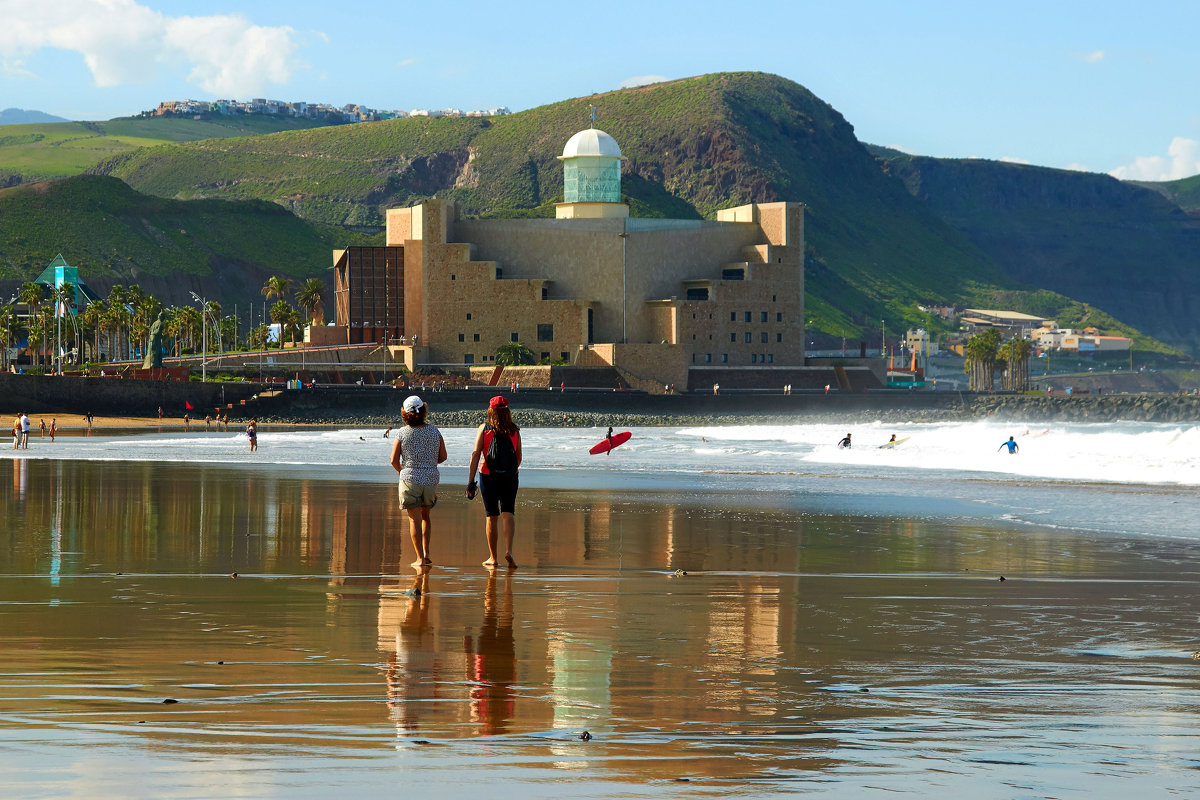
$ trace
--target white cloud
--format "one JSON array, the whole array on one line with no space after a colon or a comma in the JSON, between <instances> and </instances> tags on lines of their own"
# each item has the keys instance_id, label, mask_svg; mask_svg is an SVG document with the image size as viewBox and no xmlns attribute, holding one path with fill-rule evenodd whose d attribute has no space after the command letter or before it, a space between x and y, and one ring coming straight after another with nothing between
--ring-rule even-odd
<instances>
[{"instance_id":1,"label":"white cloud","mask_svg":"<svg viewBox=\"0 0 1200 800\"><path fill-rule=\"evenodd\" d=\"M898 151L910 155L916 155L916 152L912 149L902 145L896 144L888 144L883 146L889 149Z\"/></svg>"},{"instance_id":2,"label":"white cloud","mask_svg":"<svg viewBox=\"0 0 1200 800\"><path fill-rule=\"evenodd\" d=\"M234 96L260 94L268 85L286 83L299 65L296 53L300 43L295 30L287 26L267 27L256 25L239 14L171 17L133 0L64 0L30 3L25 0L0 0L0 19L5 20L5 35L0 41L0 60L7 68L46 48L79 53L91 73L96 86L106 88L154 80L161 65L184 64L189 82L210 93Z\"/></svg>"},{"instance_id":3,"label":"white cloud","mask_svg":"<svg viewBox=\"0 0 1200 800\"><path fill-rule=\"evenodd\" d=\"M618 85L620 89L631 88L653 84L671 80L671 79L665 76L657 75L644 75L627 78Z\"/></svg>"},{"instance_id":4,"label":"white cloud","mask_svg":"<svg viewBox=\"0 0 1200 800\"><path fill-rule=\"evenodd\" d=\"M999 159L1002 163L1009 163L1023 165L1031 165L1032 162L1021 158L1010 156L1006 156Z\"/></svg>"},{"instance_id":5,"label":"white cloud","mask_svg":"<svg viewBox=\"0 0 1200 800\"><path fill-rule=\"evenodd\" d=\"M416 59L409 57L401 60L397 62L396 67L404 67L409 66L416 63Z\"/></svg>"},{"instance_id":6,"label":"white cloud","mask_svg":"<svg viewBox=\"0 0 1200 800\"><path fill-rule=\"evenodd\" d=\"M1174 137L1168 147L1166 156L1145 156L1137 157L1132 164L1113 169L1108 174L1122 180L1167 181L1189 177L1200 172L1200 142L1182 137Z\"/></svg>"},{"instance_id":7,"label":"white cloud","mask_svg":"<svg viewBox=\"0 0 1200 800\"><path fill-rule=\"evenodd\" d=\"M1071 163L1062 168L1066 170L1084 172L1093 172L1095 171L1086 165L1078 163Z\"/></svg>"},{"instance_id":8,"label":"white cloud","mask_svg":"<svg viewBox=\"0 0 1200 800\"><path fill-rule=\"evenodd\" d=\"M1085 63L1097 63L1103 60L1106 55L1104 50L1097 50L1082 55L1081 58Z\"/></svg>"}]
</instances>

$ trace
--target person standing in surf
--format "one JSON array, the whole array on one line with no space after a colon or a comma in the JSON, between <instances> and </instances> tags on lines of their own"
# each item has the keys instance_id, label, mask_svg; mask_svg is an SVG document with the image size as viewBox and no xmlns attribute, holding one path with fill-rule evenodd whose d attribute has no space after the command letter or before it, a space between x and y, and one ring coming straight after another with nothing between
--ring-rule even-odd
<instances>
[{"instance_id":1,"label":"person standing in surf","mask_svg":"<svg viewBox=\"0 0 1200 800\"><path fill-rule=\"evenodd\" d=\"M409 518L409 531L417 557L411 566L424 567L432 564L429 552L431 536L430 511L437 502L436 489L440 479L438 465L448 459L444 440L437 427L426 423L428 407L419 396L411 395L404 401L401 415L405 425L397 431L391 453L390 463L400 476L399 492L401 506Z\"/></svg>"},{"instance_id":2,"label":"person standing in surf","mask_svg":"<svg viewBox=\"0 0 1200 800\"><path fill-rule=\"evenodd\" d=\"M523 456L519 428L513 420L507 400L501 395L490 399L487 415L487 422L478 429L469 466L467 493L468 499L474 498L476 490L476 474L478 468L479 480L478 488L483 497L486 519L485 529L490 557L482 564L490 568L498 566L498 523L502 527L505 540L504 558L509 568L518 567L511 553L515 529L515 500L518 489L518 470Z\"/></svg>"},{"instance_id":3,"label":"person standing in surf","mask_svg":"<svg viewBox=\"0 0 1200 800\"><path fill-rule=\"evenodd\" d=\"M838 443L837 447L840 449L850 449L852 446L851 438L851 434L847 433L845 437Z\"/></svg>"},{"instance_id":4,"label":"person standing in surf","mask_svg":"<svg viewBox=\"0 0 1200 800\"><path fill-rule=\"evenodd\" d=\"M1008 440L1002 443L998 449L998 451L1007 447L1010 455L1019 452L1019 446L1015 441L1014 437L1010 436Z\"/></svg>"}]
</instances>

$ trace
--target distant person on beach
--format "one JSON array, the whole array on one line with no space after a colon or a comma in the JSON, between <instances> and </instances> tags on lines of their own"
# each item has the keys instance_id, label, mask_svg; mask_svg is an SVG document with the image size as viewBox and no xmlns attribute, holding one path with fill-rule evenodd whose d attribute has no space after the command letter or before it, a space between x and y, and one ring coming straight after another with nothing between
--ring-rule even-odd
<instances>
[{"instance_id":1,"label":"distant person on beach","mask_svg":"<svg viewBox=\"0 0 1200 800\"><path fill-rule=\"evenodd\" d=\"M183 416L183 420L185 425L185 430L190 432L190 414L186 412Z\"/></svg>"},{"instance_id":2,"label":"distant person on beach","mask_svg":"<svg viewBox=\"0 0 1200 800\"><path fill-rule=\"evenodd\" d=\"M20 415L19 411L16 417L15 417L12 429L13 437L13 449L15 450L19 448L21 440Z\"/></svg>"},{"instance_id":3,"label":"distant person on beach","mask_svg":"<svg viewBox=\"0 0 1200 800\"><path fill-rule=\"evenodd\" d=\"M223 430L226 431L228 430L229 418L227 413L221 419Z\"/></svg>"},{"instance_id":4,"label":"distant person on beach","mask_svg":"<svg viewBox=\"0 0 1200 800\"><path fill-rule=\"evenodd\" d=\"M257 421L255 417L247 426L246 433L249 443L251 452L256 452L257 448Z\"/></svg>"},{"instance_id":5,"label":"distant person on beach","mask_svg":"<svg viewBox=\"0 0 1200 800\"><path fill-rule=\"evenodd\" d=\"M503 396L494 396L489 402L487 422L478 429L468 471L467 498L473 498L476 491L476 473L478 468L479 490L482 495L486 519L485 530L490 557L482 565L493 568L499 564L497 523L501 524L505 540L504 558L510 568L518 567L511 553L515 530L515 500L519 486L518 471L523 457L519 429L512 418L508 402Z\"/></svg>"},{"instance_id":6,"label":"distant person on beach","mask_svg":"<svg viewBox=\"0 0 1200 800\"><path fill-rule=\"evenodd\" d=\"M1008 448L1009 454L1016 454L1019 450L1019 446L1015 441L1013 436L1010 436L1008 440L1002 443L998 449L998 451L1006 447Z\"/></svg>"},{"instance_id":7,"label":"distant person on beach","mask_svg":"<svg viewBox=\"0 0 1200 800\"><path fill-rule=\"evenodd\" d=\"M390 426L389 428L387 428L383 434L383 438L389 438L389 435L392 429Z\"/></svg>"},{"instance_id":8,"label":"distant person on beach","mask_svg":"<svg viewBox=\"0 0 1200 800\"><path fill-rule=\"evenodd\" d=\"M839 449L851 449L852 444L851 439L851 434L847 433L843 439L839 441L838 445L837 445Z\"/></svg>"},{"instance_id":9,"label":"distant person on beach","mask_svg":"<svg viewBox=\"0 0 1200 800\"><path fill-rule=\"evenodd\" d=\"M162 420L164 411L160 405L157 410L159 420Z\"/></svg>"},{"instance_id":10,"label":"distant person on beach","mask_svg":"<svg viewBox=\"0 0 1200 800\"><path fill-rule=\"evenodd\" d=\"M92 430L93 422L93 414L89 411L86 415L87 428L89 432Z\"/></svg>"},{"instance_id":11,"label":"distant person on beach","mask_svg":"<svg viewBox=\"0 0 1200 800\"><path fill-rule=\"evenodd\" d=\"M205 420L205 429L207 433L210 429L212 418L211 420L211 415L206 415Z\"/></svg>"},{"instance_id":12,"label":"distant person on beach","mask_svg":"<svg viewBox=\"0 0 1200 800\"><path fill-rule=\"evenodd\" d=\"M23 411L20 418L21 436L21 444L23 449L28 449L28 439L30 423L28 416Z\"/></svg>"},{"instance_id":13,"label":"distant person on beach","mask_svg":"<svg viewBox=\"0 0 1200 800\"><path fill-rule=\"evenodd\" d=\"M46 422L45 424L44 418L40 418L40 438L44 439L46 435L47 429Z\"/></svg>"},{"instance_id":14,"label":"distant person on beach","mask_svg":"<svg viewBox=\"0 0 1200 800\"><path fill-rule=\"evenodd\" d=\"M391 452L390 463L400 476L399 493L401 506L409 516L409 531L417 558L411 566L420 567L431 565L430 551L431 529L430 511L437 502L436 489L440 479L438 465L448 458L444 440L438 428L426 422L428 407L418 395L412 395L405 400L401 409L405 426L398 429Z\"/></svg>"},{"instance_id":15,"label":"distant person on beach","mask_svg":"<svg viewBox=\"0 0 1200 800\"><path fill-rule=\"evenodd\" d=\"M49 430L52 443L54 442L57 430L56 418L52 418Z\"/></svg>"}]
</instances>

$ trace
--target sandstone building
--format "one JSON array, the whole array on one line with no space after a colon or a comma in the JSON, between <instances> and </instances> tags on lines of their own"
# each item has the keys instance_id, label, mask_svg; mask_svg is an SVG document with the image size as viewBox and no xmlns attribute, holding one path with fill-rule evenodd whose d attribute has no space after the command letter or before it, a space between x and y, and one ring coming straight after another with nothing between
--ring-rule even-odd
<instances>
[{"instance_id":1,"label":"sandstone building","mask_svg":"<svg viewBox=\"0 0 1200 800\"><path fill-rule=\"evenodd\" d=\"M716 221L631 218L620 194L621 155L617 142L601 130L587 129L570 138L563 153L565 191L555 219L459 219L453 204L436 198L410 208L388 210L386 247L356 247L334 253L336 326L319 332L340 342L390 342L407 366L492 366L499 345L522 342L539 358L585 366L615 366L630 383L687 385L705 370L751 369L764 372L804 365L804 206L799 203L750 204L718 212ZM764 386L778 381L764 377Z\"/></svg>"}]
</instances>

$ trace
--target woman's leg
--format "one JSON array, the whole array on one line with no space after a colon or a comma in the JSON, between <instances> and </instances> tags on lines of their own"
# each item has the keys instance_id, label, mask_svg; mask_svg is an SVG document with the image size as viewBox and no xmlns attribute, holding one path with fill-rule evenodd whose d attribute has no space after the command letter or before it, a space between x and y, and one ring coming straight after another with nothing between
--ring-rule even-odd
<instances>
[{"instance_id":1,"label":"woman's leg","mask_svg":"<svg viewBox=\"0 0 1200 800\"><path fill-rule=\"evenodd\" d=\"M421 525L423 542L424 564L428 565L432 563L430 555L430 544L431 530L430 509L424 506L421 510Z\"/></svg>"},{"instance_id":2,"label":"woman's leg","mask_svg":"<svg viewBox=\"0 0 1200 800\"><path fill-rule=\"evenodd\" d=\"M496 566L498 562L497 555L497 528L498 516L488 516L486 519L485 531L489 550L489 559L482 564L487 567L492 567Z\"/></svg>"},{"instance_id":3,"label":"woman's leg","mask_svg":"<svg viewBox=\"0 0 1200 800\"><path fill-rule=\"evenodd\" d=\"M518 566L512 555L512 548L515 530L515 523L514 514L509 512L502 512L501 517L505 541L506 551L504 556L507 563L510 568L515 568ZM494 555L495 537L494 532L491 540L493 547L493 553Z\"/></svg>"},{"instance_id":4,"label":"woman's leg","mask_svg":"<svg viewBox=\"0 0 1200 800\"><path fill-rule=\"evenodd\" d=\"M418 507L406 509L409 519L409 532L417 558L411 565L417 567L424 565L426 561L426 556L421 529L422 525L422 509Z\"/></svg>"}]
</instances>

